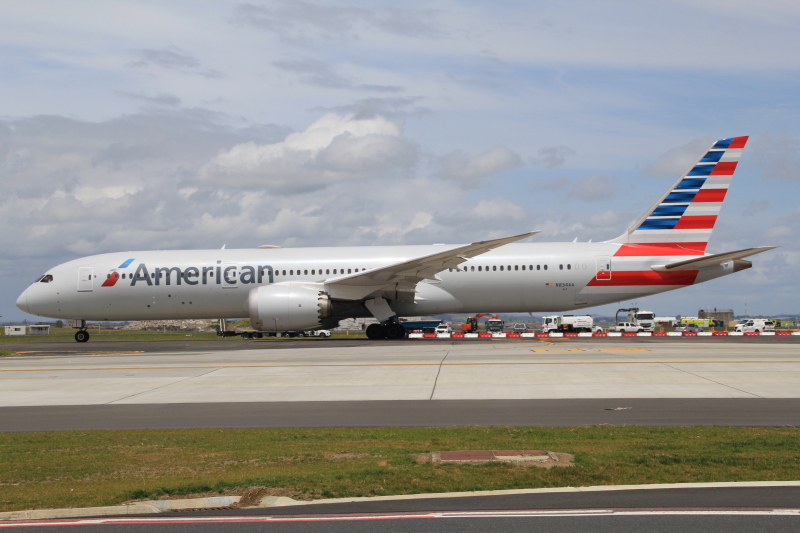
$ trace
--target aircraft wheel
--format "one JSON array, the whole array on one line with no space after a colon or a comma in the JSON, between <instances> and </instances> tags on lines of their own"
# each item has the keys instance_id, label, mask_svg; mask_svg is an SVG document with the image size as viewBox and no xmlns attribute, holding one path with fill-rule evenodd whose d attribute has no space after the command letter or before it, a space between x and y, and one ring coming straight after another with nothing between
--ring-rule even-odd
<instances>
[{"instance_id":1,"label":"aircraft wheel","mask_svg":"<svg viewBox=\"0 0 800 533\"><path fill-rule=\"evenodd\" d=\"M379 324L372 324L366 328L366 333L367 337L372 340L376 340L386 338L386 328Z\"/></svg>"},{"instance_id":2,"label":"aircraft wheel","mask_svg":"<svg viewBox=\"0 0 800 533\"><path fill-rule=\"evenodd\" d=\"M89 340L90 336L88 332L89 331L80 330L76 332L74 337L76 341L81 343L86 342Z\"/></svg>"},{"instance_id":3,"label":"aircraft wheel","mask_svg":"<svg viewBox=\"0 0 800 533\"><path fill-rule=\"evenodd\" d=\"M405 336L405 329L402 325L396 324L391 324L385 327L386 337L390 339L403 339Z\"/></svg>"}]
</instances>

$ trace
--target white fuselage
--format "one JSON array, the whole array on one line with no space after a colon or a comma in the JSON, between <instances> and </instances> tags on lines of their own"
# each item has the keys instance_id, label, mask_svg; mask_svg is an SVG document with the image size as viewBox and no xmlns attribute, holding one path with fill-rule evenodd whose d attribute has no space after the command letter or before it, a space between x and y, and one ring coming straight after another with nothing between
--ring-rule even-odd
<instances>
[{"instance_id":1,"label":"white fuselage","mask_svg":"<svg viewBox=\"0 0 800 533\"><path fill-rule=\"evenodd\" d=\"M17 306L30 313L47 317L92 320L128 320L248 317L248 296L252 288L275 283L304 282L322 284L357 271L362 272L457 247L450 245L412 246L349 247L165 251L145 251L103 254L64 263L48 271L53 281L33 283L19 298ZM656 272L650 267L703 256L698 255L652 256L620 252L625 245L610 243L536 243L528 244L509 244L461 263L461 271L446 269L439 274L440 281L426 280L417 285L414 301L390 301L391 308L401 317L452 313L569 311L662 292L713 279L734 272L732 261L717 266L671 273ZM362 303L334 302L335 319L370 315Z\"/></svg>"}]
</instances>

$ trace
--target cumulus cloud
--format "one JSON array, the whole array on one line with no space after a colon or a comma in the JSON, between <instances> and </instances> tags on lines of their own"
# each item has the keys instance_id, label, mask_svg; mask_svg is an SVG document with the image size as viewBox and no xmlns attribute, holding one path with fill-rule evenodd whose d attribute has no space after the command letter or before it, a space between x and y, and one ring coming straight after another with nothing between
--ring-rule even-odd
<instances>
[{"instance_id":1,"label":"cumulus cloud","mask_svg":"<svg viewBox=\"0 0 800 533\"><path fill-rule=\"evenodd\" d=\"M534 166L543 166L549 169L556 169L562 167L566 161L567 157L574 155L576 151L566 146L557 146L553 147L547 147L539 149L536 157L529 158L530 164Z\"/></svg>"},{"instance_id":2,"label":"cumulus cloud","mask_svg":"<svg viewBox=\"0 0 800 533\"><path fill-rule=\"evenodd\" d=\"M520 156L504 146L498 146L471 157L458 150L453 151L439 159L437 163L439 176L444 179L457 181L461 184L468 187L477 187L486 177L518 167L523 163Z\"/></svg>"},{"instance_id":3,"label":"cumulus cloud","mask_svg":"<svg viewBox=\"0 0 800 533\"><path fill-rule=\"evenodd\" d=\"M304 45L316 40L343 42L356 41L359 37L359 31L364 27L381 31L398 36L430 39L443 36L442 25L438 20L437 12L432 10L413 10L388 6L369 9L358 7L340 6L302 1L276 1L267 5L241 4L236 8L233 21L237 23L253 27L276 36L285 44Z\"/></svg>"},{"instance_id":4,"label":"cumulus cloud","mask_svg":"<svg viewBox=\"0 0 800 533\"><path fill-rule=\"evenodd\" d=\"M137 58L126 66L137 68L149 66L156 66L165 69L197 74L207 78L219 78L223 77L222 73L216 70L203 68L199 60L190 54L176 47L161 49L139 49L132 51Z\"/></svg>"},{"instance_id":5,"label":"cumulus cloud","mask_svg":"<svg viewBox=\"0 0 800 533\"><path fill-rule=\"evenodd\" d=\"M597 201L610 199L615 196L619 180L616 178L607 176L603 174L592 174L575 182L569 192L569 194L587 202Z\"/></svg>"},{"instance_id":6,"label":"cumulus cloud","mask_svg":"<svg viewBox=\"0 0 800 533\"><path fill-rule=\"evenodd\" d=\"M324 62L308 58L303 59L275 61L273 65L285 71L299 74L303 82L313 86L324 88L357 90L387 93L397 93L404 89L399 86L372 84L361 84L336 74L332 66Z\"/></svg>"},{"instance_id":7,"label":"cumulus cloud","mask_svg":"<svg viewBox=\"0 0 800 533\"><path fill-rule=\"evenodd\" d=\"M742 216L752 216L759 212L765 210L769 205L769 201L763 200L759 201L752 201L744 211L743 210Z\"/></svg>"},{"instance_id":8,"label":"cumulus cloud","mask_svg":"<svg viewBox=\"0 0 800 533\"><path fill-rule=\"evenodd\" d=\"M535 188L536 190L553 191L557 191L562 189L570 184L570 179L565 177L558 177L560 178L547 179L542 182L536 183Z\"/></svg>"},{"instance_id":9,"label":"cumulus cloud","mask_svg":"<svg viewBox=\"0 0 800 533\"><path fill-rule=\"evenodd\" d=\"M779 134L765 133L750 140L750 150L753 164L762 168L762 179L800 182L800 138L787 132Z\"/></svg>"},{"instance_id":10,"label":"cumulus cloud","mask_svg":"<svg viewBox=\"0 0 800 533\"><path fill-rule=\"evenodd\" d=\"M524 220L527 216L526 210L519 205L505 198L499 197L486 200L482 200L472 209L471 214L474 218L485 221L506 220L512 220L519 221Z\"/></svg>"},{"instance_id":11,"label":"cumulus cloud","mask_svg":"<svg viewBox=\"0 0 800 533\"><path fill-rule=\"evenodd\" d=\"M415 168L419 157L419 150L416 144L402 136L398 125L382 117L358 119L351 115L326 114L303 131L288 135L282 142L267 144L251 142L239 144L219 154L203 168L199 175L199 181L206 184L221 183L237 188L263 188L273 194L293 194L325 187L337 182L350 182L378 176L382 177L395 176L400 171Z\"/></svg>"},{"instance_id":12,"label":"cumulus cloud","mask_svg":"<svg viewBox=\"0 0 800 533\"><path fill-rule=\"evenodd\" d=\"M655 176L661 176L668 175L676 178L680 176L685 172L698 160L704 155L706 150L715 142L715 139L695 139L681 146L670 149L645 169L645 173Z\"/></svg>"}]
</instances>

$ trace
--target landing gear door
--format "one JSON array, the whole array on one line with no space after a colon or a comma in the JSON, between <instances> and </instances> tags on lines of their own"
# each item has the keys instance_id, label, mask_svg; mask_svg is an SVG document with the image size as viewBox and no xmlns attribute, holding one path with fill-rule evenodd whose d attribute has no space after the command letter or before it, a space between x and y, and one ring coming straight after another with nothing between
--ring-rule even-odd
<instances>
[{"instance_id":1,"label":"landing gear door","mask_svg":"<svg viewBox=\"0 0 800 533\"><path fill-rule=\"evenodd\" d=\"M93 267L79 267L78 274L78 284L77 288L78 292L89 292L93 291Z\"/></svg>"},{"instance_id":2,"label":"landing gear door","mask_svg":"<svg viewBox=\"0 0 800 533\"><path fill-rule=\"evenodd\" d=\"M596 279L599 281L610 281L612 276L611 265L611 256L596 256Z\"/></svg>"}]
</instances>

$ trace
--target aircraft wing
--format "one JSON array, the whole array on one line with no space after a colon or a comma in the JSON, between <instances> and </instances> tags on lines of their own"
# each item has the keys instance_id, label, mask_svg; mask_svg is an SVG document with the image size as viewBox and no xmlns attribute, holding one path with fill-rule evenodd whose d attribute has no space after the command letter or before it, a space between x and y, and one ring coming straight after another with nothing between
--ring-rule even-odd
<instances>
[{"instance_id":1,"label":"aircraft wing","mask_svg":"<svg viewBox=\"0 0 800 533\"><path fill-rule=\"evenodd\" d=\"M374 292L385 289L412 291L416 284L425 279L437 281L436 274L448 268L458 268L458 265L473 257L477 256L499 247L537 234L540 231L532 231L518 235L473 243L468 245L447 249L443 251L394 264L341 277L328 279L324 282L333 298L354 299L361 299Z\"/></svg>"},{"instance_id":2,"label":"aircraft wing","mask_svg":"<svg viewBox=\"0 0 800 533\"><path fill-rule=\"evenodd\" d=\"M701 257L699 258L662 265L652 266L653 270L666 271L695 270L704 267L717 265L728 261L740 259L773 249L778 247L770 246L758 247Z\"/></svg>"}]
</instances>

